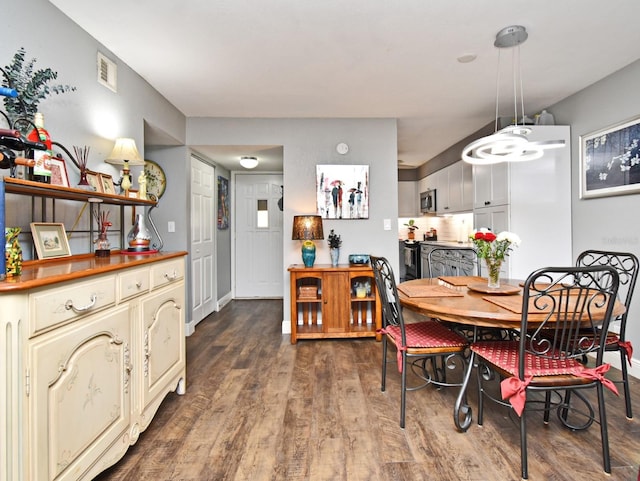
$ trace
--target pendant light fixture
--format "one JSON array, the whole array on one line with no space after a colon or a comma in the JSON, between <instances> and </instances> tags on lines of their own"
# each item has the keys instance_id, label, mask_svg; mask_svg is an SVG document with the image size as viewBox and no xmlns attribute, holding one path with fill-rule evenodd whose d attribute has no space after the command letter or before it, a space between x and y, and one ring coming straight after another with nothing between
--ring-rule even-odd
<instances>
[{"instance_id":1,"label":"pendant light fixture","mask_svg":"<svg viewBox=\"0 0 640 481\"><path fill-rule=\"evenodd\" d=\"M532 141L527 138L532 129L524 125L518 125L518 118L525 119L522 80L520 68L520 45L527 40L528 34L524 26L510 26L498 31L494 45L499 49L512 48L512 63L514 102L514 124L498 131L499 99L499 61L496 88L496 108L495 133L472 142L463 149L462 160L472 164L493 164L503 162L514 162L534 160L542 157L546 149L563 147L565 144L564 140L550 141ZM520 115L518 109L518 83L520 92Z\"/></svg>"}]
</instances>

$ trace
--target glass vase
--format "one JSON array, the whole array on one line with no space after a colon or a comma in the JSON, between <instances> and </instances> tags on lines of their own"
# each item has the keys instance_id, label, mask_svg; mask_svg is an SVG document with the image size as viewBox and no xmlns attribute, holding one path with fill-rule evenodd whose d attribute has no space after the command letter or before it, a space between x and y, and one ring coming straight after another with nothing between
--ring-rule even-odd
<instances>
[{"instance_id":1,"label":"glass vase","mask_svg":"<svg viewBox=\"0 0 640 481\"><path fill-rule=\"evenodd\" d=\"M500 288L500 272L502 261L501 259L485 258L486 268L487 266L488 286L490 288Z\"/></svg>"},{"instance_id":2,"label":"glass vase","mask_svg":"<svg viewBox=\"0 0 640 481\"><path fill-rule=\"evenodd\" d=\"M339 248L331 248L330 251L331 260L331 264L333 267L337 267L339 262L339 256L340 252Z\"/></svg>"}]
</instances>

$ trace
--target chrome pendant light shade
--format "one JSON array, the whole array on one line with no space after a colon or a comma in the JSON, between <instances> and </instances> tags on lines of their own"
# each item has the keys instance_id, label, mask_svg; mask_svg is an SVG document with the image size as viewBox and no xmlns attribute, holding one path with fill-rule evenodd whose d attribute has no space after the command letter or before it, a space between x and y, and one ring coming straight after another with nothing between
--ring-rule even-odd
<instances>
[{"instance_id":1,"label":"chrome pendant light shade","mask_svg":"<svg viewBox=\"0 0 640 481\"><path fill-rule=\"evenodd\" d=\"M564 147L564 141L529 141L528 136L533 130L523 125L518 125L518 118L525 118L519 60L519 45L527 40L528 34L524 26L510 26L499 31L494 42L494 46L500 49L518 47L518 51L513 56L514 116L515 124L498 131L498 124L499 86L496 87L496 114L495 133L472 142L465 147L462 152L462 160L472 164L493 164L503 162L517 162L534 160L543 157L545 149ZM517 88L520 83L520 98L521 106L519 114ZM499 85L499 77L496 84Z\"/></svg>"}]
</instances>

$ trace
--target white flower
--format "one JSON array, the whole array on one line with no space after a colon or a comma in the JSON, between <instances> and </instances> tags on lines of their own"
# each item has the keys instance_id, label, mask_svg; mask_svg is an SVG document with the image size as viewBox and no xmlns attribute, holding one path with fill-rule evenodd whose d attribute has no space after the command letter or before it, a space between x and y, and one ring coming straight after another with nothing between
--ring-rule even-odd
<instances>
[{"instance_id":1,"label":"white flower","mask_svg":"<svg viewBox=\"0 0 640 481\"><path fill-rule=\"evenodd\" d=\"M505 231L501 231L497 236L497 241L506 241L513 245L515 247L519 246L521 242L520 238L517 234Z\"/></svg>"}]
</instances>

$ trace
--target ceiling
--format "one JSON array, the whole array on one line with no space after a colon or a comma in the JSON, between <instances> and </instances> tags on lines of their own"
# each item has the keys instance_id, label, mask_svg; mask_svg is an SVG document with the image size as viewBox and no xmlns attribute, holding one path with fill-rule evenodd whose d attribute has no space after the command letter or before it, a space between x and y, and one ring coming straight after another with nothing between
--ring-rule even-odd
<instances>
[{"instance_id":1,"label":"ceiling","mask_svg":"<svg viewBox=\"0 0 640 481\"><path fill-rule=\"evenodd\" d=\"M640 12L639 0L404 0L396 2L388 0L191 0L179 2L164 0L112 0L103 3L83 0L49 0L139 74L188 117L305 118L398 118L398 162L401 167L416 167L495 119L496 83L499 79L500 115L513 115L512 65L511 51L502 51L501 65L508 70L498 73L498 49L492 46L497 32L508 25L524 25L530 35L520 53L526 113L530 116L640 58L640 30L636 25ZM235 171L240 155L254 155L262 161L260 168L282 165L282 149L275 146L197 146L197 150ZM457 58L471 54L478 57L471 63L459 63Z\"/></svg>"}]
</instances>

